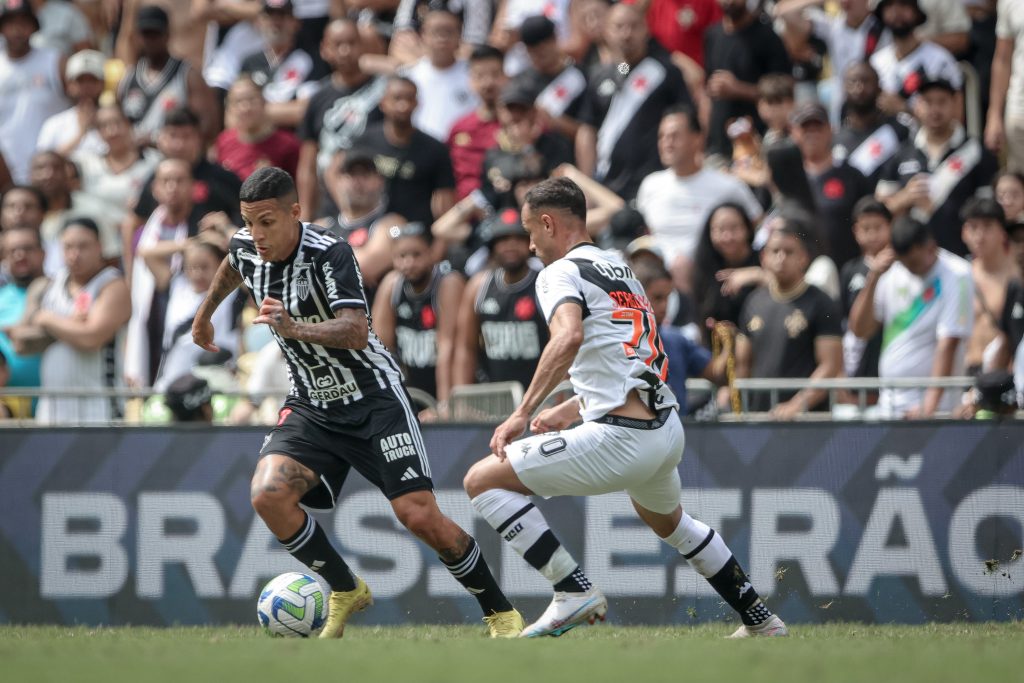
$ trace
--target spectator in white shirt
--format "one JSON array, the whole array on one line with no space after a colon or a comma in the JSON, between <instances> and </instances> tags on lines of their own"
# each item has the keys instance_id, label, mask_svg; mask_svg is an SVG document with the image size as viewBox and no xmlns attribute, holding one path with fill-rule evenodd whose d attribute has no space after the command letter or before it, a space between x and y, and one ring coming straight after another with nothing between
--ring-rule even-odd
<instances>
[{"instance_id":1,"label":"spectator in white shirt","mask_svg":"<svg viewBox=\"0 0 1024 683\"><path fill-rule=\"evenodd\" d=\"M97 130L96 121L99 100L104 90L106 57L101 52L94 50L84 50L73 55L68 59L65 71L68 95L75 102L73 106L48 118L41 128L37 142L37 151L55 151L66 157L80 151L102 154L106 152L106 146Z\"/></svg>"},{"instance_id":2,"label":"spectator in white shirt","mask_svg":"<svg viewBox=\"0 0 1024 683\"><path fill-rule=\"evenodd\" d=\"M658 130L658 153L665 170L650 174L642 181L637 196L637 208L643 215L657 245L663 252L677 288L688 292L691 287L692 260L705 222L712 208L727 202L734 202L742 206L752 220L760 216L762 209L750 189L741 181L729 175L702 166L703 139L696 112L685 104L666 109Z\"/></svg>"}]
</instances>

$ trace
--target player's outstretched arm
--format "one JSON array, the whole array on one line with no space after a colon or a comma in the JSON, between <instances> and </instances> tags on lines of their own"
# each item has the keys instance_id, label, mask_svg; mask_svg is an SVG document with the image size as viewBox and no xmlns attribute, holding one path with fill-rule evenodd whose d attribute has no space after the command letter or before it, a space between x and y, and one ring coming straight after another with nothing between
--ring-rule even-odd
<instances>
[{"instance_id":1,"label":"player's outstretched arm","mask_svg":"<svg viewBox=\"0 0 1024 683\"><path fill-rule=\"evenodd\" d=\"M227 257L222 262L207 293L206 297L200 306L193 321L192 334L194 343L204 349L210 351L220 350L213 342L214 336L214 329L211 320L213 314L223 300L241 284L242 280L241 274L231 265Z\"/></svg>"},{"instance_id":2,"label":"player's outstretched arm","mask_svg":"<svg viewBox=\"0 0 1024 683\"><path fill-rule=\"evenodd\" d=\"M280 336L331 348L351 349L360 350L366 348L368 343L369 327L364 308L341 307L335 311L335 318L317 323L298 322L293 319L280 301L268 297L263 300L260 307L260 315L253 320L253 324L266 324L275 329Z\"/></svg>"}]
</instances>

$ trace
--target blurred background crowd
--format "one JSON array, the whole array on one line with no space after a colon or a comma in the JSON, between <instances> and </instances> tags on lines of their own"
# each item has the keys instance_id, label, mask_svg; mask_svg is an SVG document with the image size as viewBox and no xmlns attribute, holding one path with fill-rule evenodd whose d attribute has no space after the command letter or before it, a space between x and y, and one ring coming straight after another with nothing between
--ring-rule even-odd
<instances>
[{"instance_id":1,"label":"blurred background crowd","mask_svg":"<svg viewBox=\"0 0 1024 683\"><path fill-rule=\"evenodd\" d=\"M377 332L398 357L427 419L450 419L449 399L467 384L528 382L547 338L533 290L539 267L518 216L524 194L541 179L564 175L582 186L588 201L588 228L600 246L621 251L648 293L670 363L669 382L685 398L687 379L704 378L724 388L688 397L690 415L766 410L779 420L831 410L846 400L890 417L974 416L977 411L1013 412L1024 384L1024 175L1024 0L243 0L0 0L0 388L0 417L59 422L210 420L240 424L270 419L289 382L279 352L242 291L215 318L219 355L191 344L191 321L240 221L237 190L255 168L280 165L296 177L303 217L349 240L359 260ZM939 378L977 376L972 391L900 385L855 398L810 387L760 392L741 404L730 385L738 378ZM126 388L150 399L125 402L117 390Z\"/></svg>"}]
</instances>

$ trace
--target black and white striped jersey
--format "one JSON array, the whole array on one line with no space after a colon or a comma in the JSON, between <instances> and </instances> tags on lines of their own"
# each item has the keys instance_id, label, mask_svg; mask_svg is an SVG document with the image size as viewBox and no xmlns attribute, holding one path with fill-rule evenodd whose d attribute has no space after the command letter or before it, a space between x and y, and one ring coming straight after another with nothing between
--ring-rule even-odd
<instances>
[{"instance_id":1,"label":"black and white striped jersey","mask_svg":"<svg viewBox=\"0 0 1024 683\"><path fill-rule=\"evenodd\" d=\"M257 306L267 297L281 301L293 319L300 322L317 323L333 318L335 311L344 308L357 308L363 310L370 324L370 310L367 304L360 272L351 247L344 241L319 226L303 223L299 244L292 258L278 262L264 262L256 251L250 231L246 227L235 233L230 242L228 258L230 265L240 273ZM276 331L272 332L285 357L292 386L290 396L302 399L319 408L332 408L356 402L367 395L401 385L402 377L397 365L370 325L369 340L366 348L360 350L331 348L281 337Z\"/></svg>"}]
</instances>

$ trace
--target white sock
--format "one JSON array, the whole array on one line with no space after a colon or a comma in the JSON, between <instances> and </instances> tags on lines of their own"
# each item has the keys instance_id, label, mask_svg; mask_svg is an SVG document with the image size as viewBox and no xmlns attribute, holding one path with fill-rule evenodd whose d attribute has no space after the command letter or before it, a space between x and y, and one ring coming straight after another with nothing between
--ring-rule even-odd
<instances>
[{"instance_id":1,"label":"white sock","mask_svg":"<svg viewBox=\"0 0 1024 683\"><path fill-rule=\"evenodd\" d=\"M678 550L695 570L705 578L710 578L719 572L733 555L719 534L702 522L691 517L684 511L678 526L669 536L663 539L668 544Z\"/></svg>"},{"instance_id":2,"label":"white sock","mask_svg":"<svg viewBox=\"0 0 1024 683\"><path fill-rule=\"evenodd\" d=\"M525 495L501 489L491 489L471 499L472 505L505 540L531 565L554 585L573 573L579 565L557 540L541 513Z\"/></svg>"}]
</instances>

